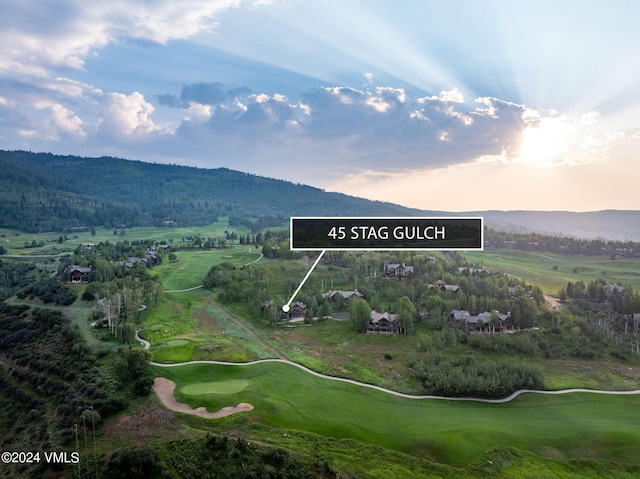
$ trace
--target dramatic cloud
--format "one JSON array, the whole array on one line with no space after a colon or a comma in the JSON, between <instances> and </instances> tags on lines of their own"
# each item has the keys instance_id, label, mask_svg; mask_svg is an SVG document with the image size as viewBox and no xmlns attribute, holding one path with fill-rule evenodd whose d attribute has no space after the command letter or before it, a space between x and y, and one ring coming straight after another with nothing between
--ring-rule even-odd
<instances>
[{"instance_id":1,"label":"dramatic cloud","mask_svg":"<svg viewBox=\"0 0 640 479\"><path fill-rule=\"evenodd\" d=\"M5 45L0 51L0 70L45 74L48 68L62 66L74 69L82 68L88 55L111 42L125 38L143 39L164 44L170 40L188 38L215 27L215 16L222 11L240 5L241 0L211 0L204 2L197 0L142 2L135 2L127 0L115 0L108 2L87 2L79 0L65 0L54 2L41 2L35 7L32 2L9 2L3 5L3 14L0 23L0 44Z\"/></svg>"},{"instance_id":2,"label":"dramatic cloud","mask_svg":"<svg viewBox=\"0 0 640 479\"><path fill-rule=\"evenodd\" d=\"M517 16L515 7L504 24L497 22L498 15L486 15L481 41L476 33L478 8L457 16L459 6L443 6L438 12L418 1L403 10L381 1L363 2L276 2L268 0L155 1L121 0L100 4L71 0L49 2L7 2L0 23L0 137L5 147L91 155L117 155L137 159L212 167L222 166L320 186L341 185L342 191L389 190L431 176L454 182L454 176L470 178L484 171L503 181L516 172L547 185L538 172L565 178L569 170L596 171L602 165L626 169L638 148L637 78L635 38L637 31L628 12L612 7L610 35L591 42L592 28L579 37L590 44L588 60L569 54L563 39L579 23L563 20L588 17L589 8L577 11L553 4L558 21L542 42L532 33L548 23L539 6ZM624 32L624 41L615 41L617 30ZM495 4L494 12L502 12L507 4Z\"/></svg>"}]
</instances>

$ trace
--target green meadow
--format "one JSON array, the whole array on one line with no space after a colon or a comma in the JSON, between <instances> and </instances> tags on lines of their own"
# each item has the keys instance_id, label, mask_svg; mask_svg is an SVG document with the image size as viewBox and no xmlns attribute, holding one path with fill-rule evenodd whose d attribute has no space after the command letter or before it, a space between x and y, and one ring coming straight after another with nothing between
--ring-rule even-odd
<instances>
[{"instance_id":1,"label":"green meadow","mask_svg":"<svg viewBox=\"0 0 640 479\"><path fill-rule=\"evenodd\" d=\"M194 408L204 406L210 411L244 402L254 404L254 410L245 414L248 422L257 423L282 431L302 431L339 439L348 438L402 452L433 461L455 465L464 465L479 460L486 450L498 446L509 446L545 457L557 459L579 458L612 460L629 464L640 464L637 452L640 445L640 395L615 396L590 393L575 393L560 395L525 394L510 402L501 404L435 399L407 399L360 386L314 376L290 364L270 362L245 366L232 366L203 364L153 368L157 374L177 382L176 398Z\"/></svg>"},{"instance_id":2,"label":"green meadow","mask_svg":"<svg viewBox=\"0 0 640 479\"><path fill-rule=\"evenodd\" d=\"M89 232L66 233L67 240L59 245L58 240L61 235L59 232L41 233L27 233L0 227L0 243L8 250L8 254L31 255L56 255L71 252L79 245L109 241L113 243L119 241L150 240L160 243L180 242L184 238L198 236L217 238L225 236L225 231L233 231L240 235L246 235L250 231L244 227L231 227L228 223L228 218L220 216L219 221L205 226L179 227L134 227L125 229L123 236L120 229L114 229L96 228L94 236ZM35 240L37 244L43 241L44 245L34 248L24 248L25 243L30 243Z\"/></svg>"},{"instance_id":3,"label":"green meadow","mask_svg":"<svg viewBox=\"0 0 640 479\"><path fill-rule=\"evenodd\" d=\"M513 274L532 284L541 287L545 294L555 295L561 287L565 286L570 281L574 282L580 280L586 284L599 278L604 278L613 283L627 283L640 290L640 258L617 258L613 261L606 256L591 256L577 255L565 256L546 252L542 253L508 250L488 250L480 252L464 252L463 254L469 261L481 264L491 271L496 271Z\"/></svg>"}]
</instances>

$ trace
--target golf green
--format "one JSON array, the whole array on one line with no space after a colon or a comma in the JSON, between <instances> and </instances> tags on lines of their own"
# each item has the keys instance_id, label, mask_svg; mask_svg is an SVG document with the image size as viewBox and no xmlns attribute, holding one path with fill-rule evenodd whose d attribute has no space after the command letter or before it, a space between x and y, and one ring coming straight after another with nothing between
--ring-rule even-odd
<instances>
[{"instance_id":1,"label":"golf green","mask_svg":"<svg viewBox=\"0 0 640 479\"><path fill-rule=\"evenodd\" d=\"M181 390L183 394L188 395L217 394L235 394L245 389L250 383L246 380L235 380L230 380L214 382L206 382L190 384L185 386Z\"/></svg>"}]
</instances>

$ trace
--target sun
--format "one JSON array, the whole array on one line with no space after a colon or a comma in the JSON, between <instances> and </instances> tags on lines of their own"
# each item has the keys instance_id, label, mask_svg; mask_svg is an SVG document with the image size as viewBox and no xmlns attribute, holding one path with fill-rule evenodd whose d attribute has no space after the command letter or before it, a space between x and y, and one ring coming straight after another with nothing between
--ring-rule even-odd
<instances>
[{"instance_id":1,"label":"sun","mask_svg":"<svg viewBox=\"0 0 640 479\"><path fill-rule=\"evenodd\" d=\"M543 117L529 123L523 131L523 137L521 142L519 159L525 162L529 162L546 166L552 165L567 156L570 152L576 131L576 125L568 119L562 116L556 117Z\"/></svg>"}]
</instances>

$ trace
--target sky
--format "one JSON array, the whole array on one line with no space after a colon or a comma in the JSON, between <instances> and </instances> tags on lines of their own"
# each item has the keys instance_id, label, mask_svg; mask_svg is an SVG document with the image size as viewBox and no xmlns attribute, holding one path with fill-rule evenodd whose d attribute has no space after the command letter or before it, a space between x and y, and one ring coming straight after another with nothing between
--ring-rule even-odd
<instances>
[{"instance_id":1,"label":"sky","mask_svg":"<svg viewBox=\"0 0 640 479\"><path fill-rule=\"evenodd\" d=\"M222 167L422 209L442 211L519 210L594 211L608 209L640 209L640 28L640 1L604 1L402 0L117 0L88 2L81 0L0 0L0 149L19 149L96 157L105 156L210 168Z\"/></svg>"}]
</instances>

